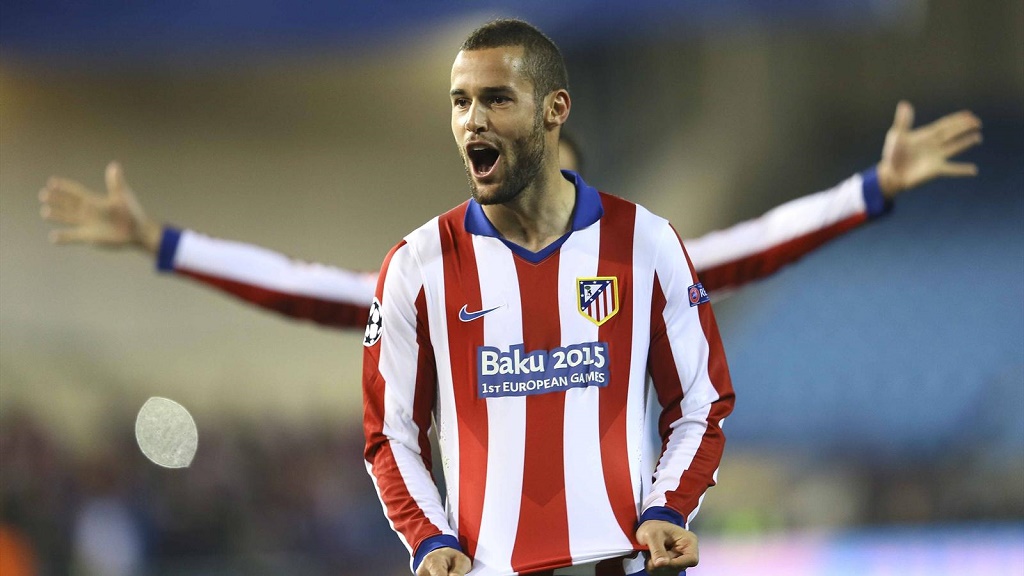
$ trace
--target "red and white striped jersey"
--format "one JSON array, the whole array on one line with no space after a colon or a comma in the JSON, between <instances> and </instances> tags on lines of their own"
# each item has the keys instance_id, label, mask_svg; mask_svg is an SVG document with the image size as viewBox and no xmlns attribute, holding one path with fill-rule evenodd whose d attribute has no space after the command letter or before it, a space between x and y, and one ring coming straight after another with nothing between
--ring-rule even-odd
<instances>
[{"instance_id":1,"label":"red and white striped jersey","mask_svg":"<svg viewBox=\"0 0 1024 576\"><path fill-rule=\"evenodd\" d=\"M226 292L250 303L293 317L335 328L363 328L376 285L376 273L365 273L292 259L273 251L253 245L205 236L192 231L165 228L157 262L159 270L175 272ZM832 239L883 213L885 205L873 169L852 177L832 188L785 203L757 218L684 242L705 289L716 295L767 276Z\"/></svg>"},{"instance_id":2,"label":"red and white striped jersey","mask_svg":"<svg viewBox=\"0 0 1024 576\"><path fill-rule=\"evenodd\" d=\"M366 464L392 526L412 553L414 569L426 553L441 546L459 547L473 559L473 576L508 575L633 556L639 547L634 534L638 521L662 518L685 526L696 513L707 488L713 484L725 441L720 426L733 407L733 391L713 312L677 234L667 221L628 201L596 191L572 173L578 197L571 232L538 254L504 241L474 201L467 202L414 231L389 253L382 268L364 341L364 420ZM435 425L448 492L443 500L432 478L429 431Z\"/></svg>"}]
</instances>

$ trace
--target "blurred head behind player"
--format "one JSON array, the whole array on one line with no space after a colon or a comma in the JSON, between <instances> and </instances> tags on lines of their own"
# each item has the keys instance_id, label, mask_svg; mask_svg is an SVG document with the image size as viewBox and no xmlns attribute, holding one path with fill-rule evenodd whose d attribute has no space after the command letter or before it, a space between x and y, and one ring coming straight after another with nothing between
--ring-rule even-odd
<instances>
[{"instance_id":1,"label":"blurred head behind player","mask_svg":"<svg viewBox=\"0 0 1024 576\"><path fill-rule=\"evenodd\" d=\"M563 170L570 170L578 173L582 173L584 163L582 153L575 138L571 136L569 132L563 128L561 132L558 146L560 165Z\"/></svg>"},{"instance_id":2,"label":"blurred head behind player","mask_svg":"<svg viewBox=\"0 0 1024 576\"><path fill-rule=\"evenodd\" d=\"M542 194L548 184L560 180L558 147L560 128L568 117L570 106L567 75L560 52L553 42L533 26L519 20L495 20L474 31L463 44L453 64L451 75L452 131L464 161L473 198L484 206L528 201Z\"/></svg>"}]
</instances>

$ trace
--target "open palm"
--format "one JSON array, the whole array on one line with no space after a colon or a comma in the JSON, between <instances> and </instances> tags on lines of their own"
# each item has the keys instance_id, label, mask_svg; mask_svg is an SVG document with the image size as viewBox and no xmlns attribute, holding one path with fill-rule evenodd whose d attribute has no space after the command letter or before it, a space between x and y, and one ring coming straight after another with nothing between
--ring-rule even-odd
<instances>
[{"instance_id":1,"label":"open palm","mask_svg":"<svg viewBox=\"0 0 1024 576\"><path fill-rule=\"evenodd\" d=\"M41 216L47 220L67 226L50 232L50 240L57 244L89 244L112 248L139 246L149 249L154 249L159 240L160 226L147 218L135 196L126 183L120 165L113 161L107 166L106 173L107 196L101 196L76 181L52 176L40 192Z\"/></svg>"},{"instance_id":2,"label":"open palm","mask_svg":"<svg viewBox=\"0 0 1024 576\"><path fill-rule=\"evenodd\" d=\"M893 124L887 133L878 169L879 183L886 197L891 198L903 191L913 188L938 177L956 177L977 175L977 165L970 163L949 161L955 156L981 142L981 122L971 111L962 111L947 115L929 124L913 129L914 110L910 103L902 101L897 106Z\"/></svg>"}]
</instances>

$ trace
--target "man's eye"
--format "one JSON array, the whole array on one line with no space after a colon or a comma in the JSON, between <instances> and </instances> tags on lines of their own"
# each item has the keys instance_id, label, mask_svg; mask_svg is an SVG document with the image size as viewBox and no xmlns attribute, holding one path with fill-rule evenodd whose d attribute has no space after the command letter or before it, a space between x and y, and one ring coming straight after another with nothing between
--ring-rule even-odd
<instances>
[{"instance_id":1,"label":"man's eye","mask_svg":"<svg viewBox=\"0 0 1024 576\"><path fill-rule=\"evenodd\" d=\"M453 105L458 108L464 108L468 106L468 99L462 98L458 98L453 101Z\"/></svg>"},{"instance_id":2,"label":"man's eye","mask_svg":"<svg viewBox=\"0 0 1024 576\"><path fill-rule=\"evenodd\" d=\"M491 98L491 104L505 104L511 101L509 98L504 96L495 96Z\"/></svg>"}]
</instances>

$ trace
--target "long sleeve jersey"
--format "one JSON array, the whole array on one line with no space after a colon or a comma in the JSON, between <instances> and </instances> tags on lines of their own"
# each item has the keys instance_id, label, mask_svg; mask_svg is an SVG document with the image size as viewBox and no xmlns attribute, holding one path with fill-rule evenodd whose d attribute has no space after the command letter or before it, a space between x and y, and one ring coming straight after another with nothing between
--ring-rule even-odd
<instances>
[{"instance_id":1,"label":"long sleeve jersey","mask_svg":"<svg viewBox=\"0 0 1024 576\"><path fill-rule=\"evenodd\" d=\"M293 317L336 328L364 328L377 281L377 275L296 260L264 248L168 227L164 232L157 260L158 269L179 274L224 291L247 302ZM838 236L885 212L886 206L873 168L847 179L835 187L787 202L756 218L684 242L705 289L713 293L736 288L769 275Z\"/></svg>"},{"instance_id":2,"label":"long sleeve jersey","mask_svg":"<svg viewBox=\"0 0 1024 576\"><path fill-rule=\"evenodd\" d=\"M473 559L473 576L501 576L603 561L620 561L620 574L643 569L634 532L639 521L658 518L685 526L697 512L704 493L713 483L725 443L720 424L732 410L734 394L711 305L673 227L642 207L592 188L569 172L578 190L571 231L538 254L503 240L472 199L407 235L388 255L381 270L364 339L364 421L366 465L393 527L410 550L413 570L427 553L441 546L458 547ZM447 496L443 501L432 478L429 431L436 425Z\"/></svg>"}]
</instances>

